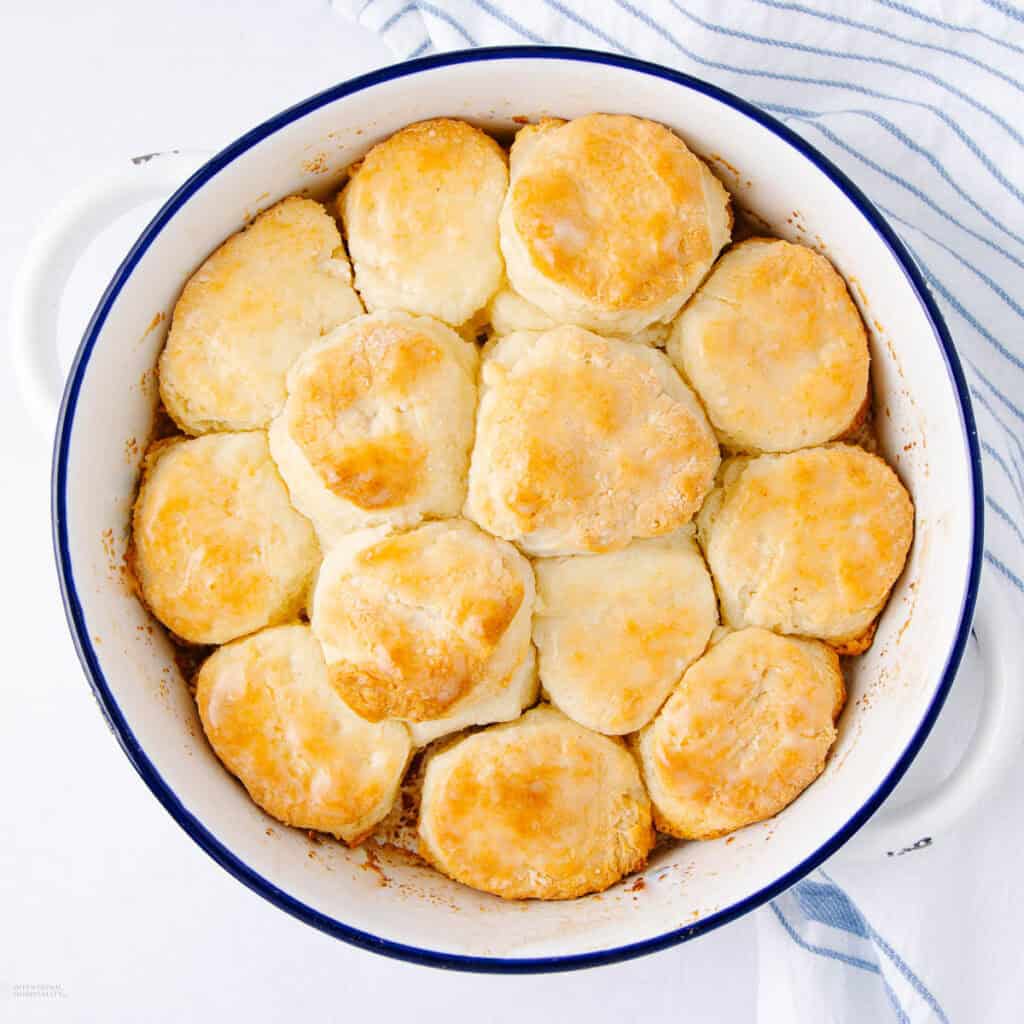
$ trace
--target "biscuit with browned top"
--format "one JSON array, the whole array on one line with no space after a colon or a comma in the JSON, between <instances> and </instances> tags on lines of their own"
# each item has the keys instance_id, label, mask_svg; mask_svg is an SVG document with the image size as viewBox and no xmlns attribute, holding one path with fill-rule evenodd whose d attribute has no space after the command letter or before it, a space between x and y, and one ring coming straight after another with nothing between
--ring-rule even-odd
<instances>
[{"instance_id":1,"label":"biscuit with browned top","mask_svg":"<svg viewBox=\"0 0 1024 1024\"><path fill-rule=\"evenodd\" d=\"M508 543L489 536L465 520L453 519L424 524L406 533L387 535L380 529L351 534L330 551L320 571L312 602L312 629L323 645L332 682L355 711L372 721L393 717L408 722L417 746L466 726L515 718L536 696L536 673L530 635L534 593L533 572L527 560Z\"/></svg>"},{"instance_id":2,"label":"biscuit with browned top","mask_svg":"<svg viewBox=\"0 0 1024 1024\"><path fill-rule=\"evenodd\" d=\"M722 443L734 450L752 452L788 451L827 442L856 428L868 407L869 353L864 325L841 277L826 258L807 247L775 239L749 239L727 252L676 321L666 352L697 392Z\"/></svg>"},{"instance_id":3,"label":"biscuit with browned top","mask_svg":"<svg viewBox=\"0 0 1024 1024\"><path fill-rule=\"evenodd\" d=\"M181 638L194 643L219 644L299 615L321 555L311 523L289 503L288 492L271 458L263 431L233 434L216 434L162 445L149 456L133 515L135 571L143 596L155 616Z\"/></svg>"},{"instance_id":4,"label":"biscuit with browned top","mask_svg":"<svg viewBox=\"0 0 1024 1024\"><path fill-rule=\"evenodd\" d=\"M724 463L717 484L698 516L699 536L716 584L724 623L733 627L760 626L784 633L820 638L850 654L864 648L860 640L870 641L871 627L903 569L913 536L914 510L909 495L892 469L880 458L852 445L835 444L783 454L733 458Z\"/></svg>"},{"instance_id":5,"label":"biscuit with browned top","mask_svg":"<svg viewBox=\"0 0 1024 1024\"><path fill-rule=\"evenodd\" d=\"M357 287L369 310L387 309L432 316L455 326L464 323L485 305L500 283L504 267L499 249L497 218L509 180L505 154L492 138L464 121L441 118L410 125L373 147L355 169L338 202L355 271Z\"/></svg>"},{"instance_id":6,"label":"biscuit with browned top","mask_svg":"<svg viewBox=\"0 0 1024 1024\"><path fill-rule=\"evenodd\" d=\"M545 556L591 553L624 547L632 538L660 536L687 524L711 487L719 460L719 447L699 402L662 353L652 348L601 337L576 327L563 327L537 335L523 332L500 339L485 354L481 375L481 393L465 514L496 535L512 540L531 554Z\"/></svg>"},{"instance_id":7,"label":"biscuit with browned top","mask_svg":"<svg viewBox=\"0 0 1024 1024\"><path fill-rule=\"evenodd\" d=\"M566 122L547 120L519 131L511 151L511 183L500 215L501 245L509 280L516 291L560 323L573 323L596 330L630 336L651 324L670 321L703 278L731 233L728 193L703 162L691 153L682 140L662 124L627 115L591 114Z\"/></svg>"},{"instance_id":8,"label":"biscuit with browned top","mask_svg":"<svg viewBox=\"0 0 1024 1024\"><path fill-rule=\"evenodd\" d=\"M356 528L384 524L410 527L422 519L458 515L464 501L476 406L477 349L439 321L397 313L379 313L357 317L302 355L288 375L288 400L269 430L271 451L297 507L313 521L325 549Z\"/></svg>"},{"instance_id":9,"label":"biscuit with browned top","mask_svg":"<svg viewBox=\"0 0 1024 1024\"><path fill-rule=\"evenodd\" d=\"M352 285L348 259L335 221L318 202L292 195L259 215L247 229L228 238L188 280L174 310L168 341L159 360L160 394L169 414L182 429L191 434L265 427L285 402L285 377L295 359L321 336L363 311Z\"/></svg>"},{"instance_id":10,"label":"biscuit with browned top","mask_svg":"<svg viewBox=\"0 0 1024 1024\"><path fill-rule=\"evenodd\" d=\"M460 740L430 757L426 767L419 824L420 851L435 867L456 880L507 899L569 899L606 889L628 873L641 869L654 842L650 805L635 762L623 743L587 730L549 706L541 705L512 723L493 727Z\"/></svg>"},{"instance_id":11,"label":"biscuit with browned top","mask_svg":"<svg viewBox=\"0 0 1024 1024\"><path fill-rule=\"evenodd\" d=\"M779 636L764 629L750 628L725 635L683 674L683 678L653 722L638 734L636 744L658 829L683 839L712 839L776 814L794 800L820 774L836 735L835 723L846 697L837 654L818 641Z\"/></svg>"},{"instance_id":12,"label":"biscuit with browned top","mask_svg":"<svg viewBox=\"0 0 1024 1024\"><path fill-rule=\"evenodd\" d=\"M196 699L203 728L217 756L247 789L253 800L271 816L289 825L329 833L349 843L359 842L390 811L412 750L406 727L396 722L369 723L354 713L331 687L320 647L306 625L291 625L268 629L220 648L204 664L197 677Z\"/></svg>"}]
</instances>

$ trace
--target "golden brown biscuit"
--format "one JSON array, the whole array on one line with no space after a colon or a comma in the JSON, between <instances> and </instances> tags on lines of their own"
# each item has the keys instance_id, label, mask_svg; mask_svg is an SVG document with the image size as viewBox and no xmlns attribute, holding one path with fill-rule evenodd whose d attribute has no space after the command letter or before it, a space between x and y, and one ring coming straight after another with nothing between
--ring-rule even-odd
<instances>
[{"instance_id":1,"label":"golden brown biscuit","mask_svg":"<svg viewBox=\"0 0 1024 1024\"><path fill-rule=\"evenodd\" d=\"M225 241L188 281L175 308L168 340L159 362L160 393L167 410L179 426L190 434L265 427L285 402L285 377L293 361L323 334L363 311L351 284L351 270L336 223L319 203L293 195L265 211L248 228Z\"/></svg>"},{"instance_id":2,"label":"golden brown biscuit","mask_svg":"<svg viewBox=\"0 0 1024 1024\"><path fill-rule=\"evenodd\" d=\"M498 244L497 218L508 183L506 155L494 140L466 122L443 118L412 124L372 148L356 169L338 200L360 292L369 310L388 309L432 316L456 326L482 308L501 283L503 266Z\"/></svg>"},{"instance_id":3,"label":"golden brown biscuit","mask_svg":"<svg viewBox=\"0 0 1024 1024\"><path fill-rule=\"evenodd\" d=\"M204 664L197 677L196 699L205 734L218 757L246 788L255 802L273 817L289 825L329 833L351 844L360 841L391 809L412 749L406 726L396 722L368 723L353 712L330 686L320 647L306 625L291 625L268 629L218 649Z\"/></svg>"},{"instance_id":4,"label":"golden brown biscuit","mask_svg":"<svg viewBox=\"0 0 1024 1024\"><path fill-rule=\"evenodd\" d=\"M357 317L308 350L288 372L288 402L269 430L270 449L297 508L313 521L325 549L356 528L374 525L412 526L422 518L458 515L464 501L470 449L473 439L476 398L477 349L438 321L396 313L379 313Z\"/></svg>"},{"instance_id":5,"label":"golden brown biscuit","mask_svg":"<svg viewBox=\"0 0 1024 1024\"><path fill-rule=\"evenodd\" d=\"M501 246L512 288L558 321L628 335L658 321L669 322L699 283L730 236L729 195L715 177L675 134L660 124L627 115L592 114L564 123L551 120L521 130L511 150L511 183L500 216Z\"/></svg>"},{"instance_id":6,"label":"golden brown biscuit","mask_svg":"<svg viewBox=\"0 0 1024 1024\"><path fill-rule=\"evenodd\" d=\"M914 512L910 498L892 469L880 458L851 445L835 444L786 454L728 459L698 518L699 536L717 587L724 623L734 627L757 625L784 633L816 637L840 647L861 636L885 605L892 587L902 571L913 536Z\"/></svg>"},{"instance_id":7,"label":"golden brown biscuit","mask_svg":"<svg viewBox=\"0 0 1024 1024\"><path fill-rule=\"evenodd\" d=\"M623 743L586 730L549 706L541 705L514 722L477 732L431 756L426 766L419 826L421 853L442 872L467 885L510 899L569 899L606 889L625 875L643 867L654 840L649 802L635 762Z\"/></svg>"},{"instance_id":8,"label":"golden brown biscuit","mask_svg":"<svg viewBox=\"0 0 1024 1024\"><path fill-rule=\"evenodd\" d=\"M846 698L837 654L821 642L780 636L756 627L725 635L685 672L681 681L655 719L637 736L637 747L658 830L686 839L712 839L776 814L794 800L820 774L836 735L835 722Z\"/></svg>"},{"instance_id":9,"label":"golden brown biscuit","mask_svg":"<svg viewBox=\"0 0 1024 1024\"><path fill-rule=\"evenodd\" d=\"M595 335L576 327L563 327L537 335L525 332L502 338L485 353L481 376L481 394L465 514L492 533L513 541L531 554L545 556L590 553L624 547L632 538L665 535L690 521L711 485L719 460L718 444L697 399L660 351Z\"/></svg>"},{"instance_id":10,"label":"golden brown biscuit","mask_svg":"<svg viewBox=\"0 0 1024 1024\"><path fill-rule=\"evenodd\" d=\"M534 594L533 572L527 560L510 545L487 535L465 520L453 519L422 525L407 533L386 535L379 529L349 535L330 551L321 569L312 601L312 628L322 644L333 684L355 711L371 721L394 717L408 722L417 746L466 726L511 719L536 698L536 673L530 634Z\"/></svg>"},{"instance_id":11,"label":"golden brown biscuit","mask_svg":"<svg viewBox=\"0 0 1024 1024\"><path fill-rule=\"evenodd\" d=\"M541 683L553 704L579 723L601 733L620 735L638 730L652 718L689 664L703 652L719 618L713 585L690 526L666 537L635 541L619 552L536 561L537 596L533 633L538 652Z\"/></svg>"},{"instance_id":12,"label":"golden brown biscuit","mask_svg":"<svg viewBox=\"0 0 1024 1024\"><path fill-rule=\"evenodd\" d=\"M144 599L156 617L181 638L194 643L219 644L296 616L304 603L321 554L311 524L291 506L286 488L275 467L263 432L212 435L163 445L149 458L133 514L135 569Z\"/></svg>"},{"instance_id":13,"label":"golden brown biscuit","mask_svg":"<svg viewBox=\"0 0 1024 1024\"><path fill-rule=\"evenodd\" d=\"M779 240L754 238L734 247L721 260L676 321L667 351L670 358L699 395L722 443L736 450L755 452L792 450L828 442L854 428L867 407L869 356L865 329L844 282L826 258L806 247Z\"/></svg>"}]
</instances>

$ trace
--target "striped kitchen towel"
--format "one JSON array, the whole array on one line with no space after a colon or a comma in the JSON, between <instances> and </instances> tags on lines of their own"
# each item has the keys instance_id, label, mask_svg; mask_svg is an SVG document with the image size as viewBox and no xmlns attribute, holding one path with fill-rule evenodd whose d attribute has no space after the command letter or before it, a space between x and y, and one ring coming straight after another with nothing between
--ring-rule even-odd
<instances>
[{"instance_id":1,"label":"striped kitchen towel","mask_svg":"<svg viewBox=\"0 0 1024 1024\"><path fill-rule=\"evenodd\" d=\"M821 869L802 880L759 912L759 1018L766 1024L778 1022L879 1022L891 1020L906 1023L948 1024L948 1017L934 995L891 945L876 930L849 896ZM794 955L794 947L811 957Z\"/></svg>"},{"instance_id":2,"label":"striped kitchen towel","mask_svg":"<svg viewBox=\"0 0 1024 1024\"><path fill-rule=\"evenodd\" d=\"M946 317L963 362L978 422L986 479L986 571L999 577L1007 599L1024 612L1024 273L1024 8L1006 0L918 4L896 0L733 0L611 0L583 3L559 0L334 0L336 9L378 33L401 59L450 49L516 43L575 45L608 50L673 66L721 85L756 103L806 137L851 176L877 204L910 249ZM761 1021L947 1021L939 1002L902 957L912 960L925 975L930 962L950 962L935 952L938 937L903 926L921 907L901 905L898 890L875 879L857 889L857 909L844 873L840 886L818 871L757 914L760 949L759 1012ZM966 964L961 978L929 978L935 991L971 984ZM993 994L977 993L965 1003L975 1009Z\"/></svg>"}]
</instances>

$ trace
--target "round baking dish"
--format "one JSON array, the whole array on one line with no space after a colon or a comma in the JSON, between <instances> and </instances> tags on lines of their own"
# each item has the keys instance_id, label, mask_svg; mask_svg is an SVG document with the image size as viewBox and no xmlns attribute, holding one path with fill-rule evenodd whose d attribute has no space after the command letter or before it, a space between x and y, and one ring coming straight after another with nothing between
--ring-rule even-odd
<instances>
[{"instance_id":1,"label":"round baking dish","mask_svg":"<svg viewBox=\"0 0 1024 1024\"><path fill-rule=\"evenodd\" d=\"M569 969L624 959L687 940L753 909L800 878L845 843L882 804L921 747L949 691L969 632L979 583L982 532L980 458L966 387L947 329L905 248L866 197L820 153L773 118L713 85L662 67L600 52L516 47L451 53L384 69L329 89L258 126L199 167L176 191L141 234L102 297L78 350L61 405L54 455L53 517L56 554L69 622L90 683L116 737L152 792L199 845L242 882L279 907L339 938L387 955L450 968L505 972ZM570 117L595 110L632 113L667 123L711 163L740 206L771 232L824 250L848 280L871 333L873 393L880 446L914 496L917 516L915 545L868 653L851 663L839 741L820 780L779 816L726 839L664 847L655 853L640 885L632 878L603 894L566 903L508 903L465 888L408 860L320 843L268 820L219 764L206 744L169 642L138 603L121 569L141 450L150 433L156 399L153 369L180 286L211 250L258 211L290 193L328 194L343 169L375 142L410 122L439 115L457 116L502 133L543 114ZM127 168L118 185L143 193L142 178L179 180L186 158L174 156ZM81 223L106 192L83 197L71 218ZM56 227L36 254L38 268L62 236Z\"/></svg>"}]
</instances>

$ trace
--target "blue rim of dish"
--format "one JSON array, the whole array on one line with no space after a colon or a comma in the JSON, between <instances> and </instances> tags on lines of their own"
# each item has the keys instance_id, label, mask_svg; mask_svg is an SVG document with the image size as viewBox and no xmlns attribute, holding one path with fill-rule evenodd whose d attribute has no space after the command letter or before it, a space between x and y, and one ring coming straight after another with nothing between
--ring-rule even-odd
<instances>
[{"instance_id":1,"label":"blue rim of dish","mask_svg":"<svg viewBox=\"0 0 1024 1024\"><path fill-rule=\"evenodd\" d=\"M541 973L599 966L655 952L688 940L738 918L785 891L838 850L881 805L908 768L930 732L952 685L968 638L978 592L983 550L983 495L980 451L976 427L963 371L944 320L906 248L864 193L831 161L778 120L722 88L660 65L600 51L560 47L508 46L449 52L383 68L334 86L282 112L246 133L199 168L166 202L135 242L104 292L85 331L69 374L58 421L52 471L52 511L55 554L65 610L78 654L102 712L125 753L148 787L183 829L211 857L250 889L309 925L355 946L402 960L440 968L489 973ZM493 958L444 953L386 940L344 924L317 911L272 884L235 856L182 804L141 748L106 682L88 632L83 608L75 587L67 536L66 491L69 446L75 410L90 356L109 313L127 279L155 238L183 204L218 172L262 140L313 111L346 96L417 73L458 64L525 58L575 61L609 65L660 78L717 100L760 124L802 154L839 188L877 232L901 267L928 316L958 398L962 428L971 463L973 538L967 587L962 604L958 629L937 690L911 741L879 787L854 816L824 844L774 882L742 900L699 921L652 938L610 949L580 954L533 958Z\"/></svg>"}]
</instances>

